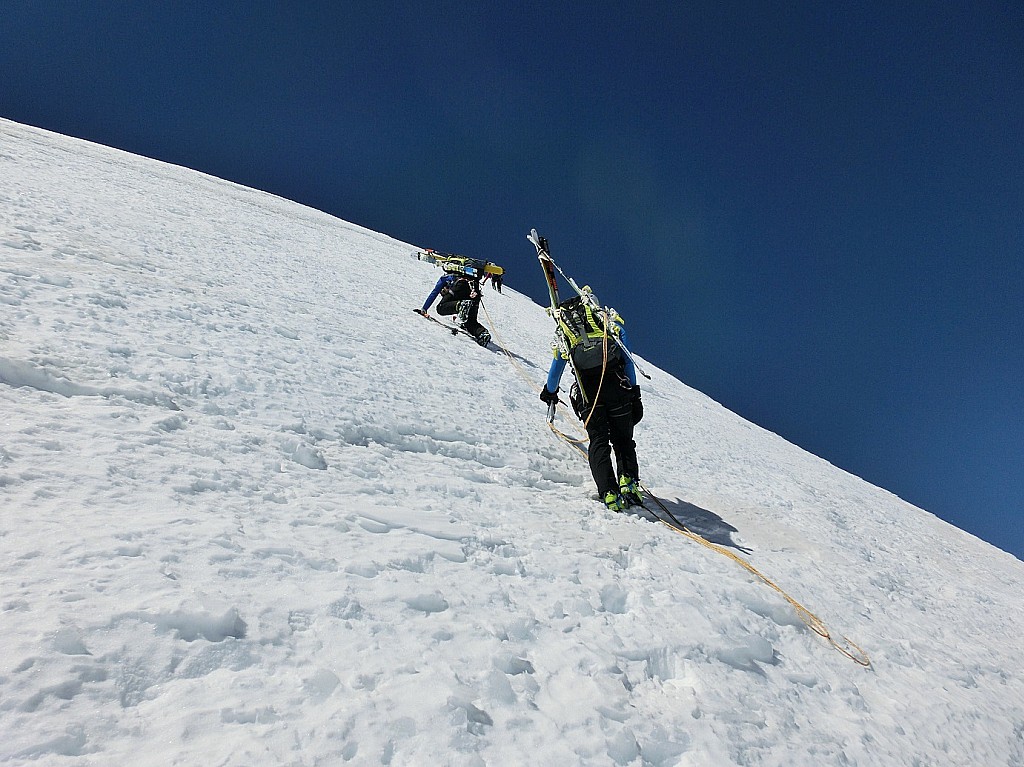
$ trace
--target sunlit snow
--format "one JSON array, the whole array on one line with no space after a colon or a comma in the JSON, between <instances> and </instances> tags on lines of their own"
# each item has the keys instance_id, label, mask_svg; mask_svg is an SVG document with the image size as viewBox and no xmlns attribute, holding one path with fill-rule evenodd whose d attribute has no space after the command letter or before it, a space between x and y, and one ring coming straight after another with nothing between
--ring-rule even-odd
<instances>
[{"instance_id":1,"label":"sunlit snow","mask_svg":"<svg viewBox=\"0 0 1024 767\"><path fill-rule=\"evenodd\" d=\"M0 763L52 765L687 765L1024 765L1024 563L743 420L658 368L658 348L636 349L653 380L642 380L646 416L637 433L643 480L690 529L745 561L871 659L861 667L807 627L790 602L731 557L640 516L608 512L597 502L585 460L548 430L538 393L550 358L551 321L521 290L543 291L541 269L507 273L503 294L487 290L482 318L499 346L485 349L413 314L439 274L406 244L288 201L193 172L0 119ZM615 278L562 263L606 297ZM557 426L577 435L580 427L563 412ZM522 241L506 245L532 255L524 220Z\"/></svg>"}]
</instances>

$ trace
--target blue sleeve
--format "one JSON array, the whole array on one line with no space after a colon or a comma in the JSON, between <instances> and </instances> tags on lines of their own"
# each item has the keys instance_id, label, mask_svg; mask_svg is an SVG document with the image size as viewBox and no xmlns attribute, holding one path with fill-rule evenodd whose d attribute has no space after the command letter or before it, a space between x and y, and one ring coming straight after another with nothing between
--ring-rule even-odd
<instances>
[{"instance_id":1,"label":"blue sleeve","mask_svg":"<svg viewBox=\"0 0 1024 767\"><path fill-rule=\"evenodd\" d=\"M450 281L450 277L447 275L443 275L437 282L425 301L422 308L423 312L427 312L445 285Z\"/></svg>"},{"instance_id":2,"label":"blue sleeve","mask_svg":"<svg viewBox=\"0 0 1024 767\"><path fill-rule=\"evenodd\" d=\"M558 354L554 355L547 378L546 387L549 392L553 392L557 391L561 377L565 368L567 361Z\"/></svg>"},{"instance_id":3,"label":"blue sleeve","mask_svg":"<svg viewBox=\"0 0 1024 767\"><path fill-rule=\"evenodd\" d=\"M630 355L624 355L624 369L631 386L636 386L637 383L635 366ZM620 323L618 336L619 340L624 348L629 352L628 340L625 328Z\"/></svg>"}]
</instances>

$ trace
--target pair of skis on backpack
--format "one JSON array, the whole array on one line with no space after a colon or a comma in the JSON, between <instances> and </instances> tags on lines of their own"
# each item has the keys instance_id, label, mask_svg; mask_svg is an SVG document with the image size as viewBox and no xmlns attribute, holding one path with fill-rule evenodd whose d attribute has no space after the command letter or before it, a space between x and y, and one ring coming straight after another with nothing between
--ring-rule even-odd
<instances>
[{"instance_id":1,"label":"pair of skis on backpack","mask_svg":"<svg viewBox=\"0 0 1024 767\"><path fill-rule=\"evenodd\" d=\"M413 309L414 312L434 322L450 331L452 335L463 334L471 338L480 346L487 347L491 340L491 335L484 327L475 335L464 328L456 325L451 325L442 321L421 309Z\"/></svg>"},{"instance_id":2,"label":"pair of skis on backpack","mask_svg":"<svg viewBox=\"0 0 1024 767\"><path fill-rule=\"evenodd\" d=\"M445 253L428 249L414 254L418 260L440 266L449 274L461 274L473 279L483 282L489 279L494 289L501 293L504 269L500 266L490 262L450 253Z\"/></svg>"},{"instance_id":3,"label":"pair of skis on backpack","mask_svg":"<svg viewBox=\"0 0 1024 767\"><path fill-rule=\"evenodd\" d=\"M606 322L617 314L612 308L600 306L588 286L580 288L574 280L566 275L551 257L547 239L539 235L535 228L526 237L535 247L544 275L549 295L549 304L548 313L557 323L560 308L563 304L559 291L556 272L561 275L572 290L575 298L588 306L590 310L601 314ZM650 377L640 365L618 337L614 334L609 334L608 339L613 341L621 353L633 362L636 372L650 381Z\"/></svg>"}]
</instances>

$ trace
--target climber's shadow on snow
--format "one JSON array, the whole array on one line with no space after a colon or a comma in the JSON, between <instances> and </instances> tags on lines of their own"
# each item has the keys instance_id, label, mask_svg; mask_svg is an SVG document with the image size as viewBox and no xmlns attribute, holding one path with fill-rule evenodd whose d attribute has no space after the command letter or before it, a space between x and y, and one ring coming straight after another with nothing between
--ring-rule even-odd
<instances>
[{"instance_id":1,"label":"climber's shadow on snow","mask_svg":"<svg viewBox=\"0 0 1024 767\"><path fill-rule=\"evenodd\" d=\"M739 531L718 515L712 512L685 501L660 499L670 514L688 530L698 535L709 542L723 546L733 548L745 554L749 554L753 551L748 548L741 546L732 540L732 534ZM651 509L651 514L658 513L665 516L663 511L654 502L647 502ZM665 521L672 524L672 519L668 517Z\"/></svg>"},{"instance_id":2,"label":"climber's shadow on snow","mask_svg":"<svg viewBox=\"0 0 1024 767\"><path fill-rule=\"evenodd\" d=\"M492 343L486 348L498 354L503 354L508 356L531 368L538 369L538 365L532 361L508 349L503 347L492 341Z\"/></svg>"}]
</instances>

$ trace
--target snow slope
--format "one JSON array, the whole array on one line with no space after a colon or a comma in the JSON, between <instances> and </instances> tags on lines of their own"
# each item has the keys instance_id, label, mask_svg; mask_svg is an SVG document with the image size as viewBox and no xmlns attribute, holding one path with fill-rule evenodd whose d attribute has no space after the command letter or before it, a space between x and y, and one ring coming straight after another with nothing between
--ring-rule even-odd
<instances>
[{"instance_id":1,"label":"snow slope","mask_svg":"<svg viewBox=\"0 0 1024 767\"><path fill-rule=\"evenodd\" d=\"M643 479L689 527L739 555L871 657L870 669L857 665L807 628L784 598L728 557L640 517L608 513L596 501L585 461L548 431L537 392L547 370L551 326L542 309L512 288L542 280L537 274L508 274L504 295L488 291L484 321L511 356L450 334L413 314L439 273L409 256L416 248L276 197L164 164L0 119L0 763L60 765L1024 765L1023 563L741 419L646 361L645 420L637 429ZM606 275L586 274L598 292Z\"/></svg>"}]
</instances>

